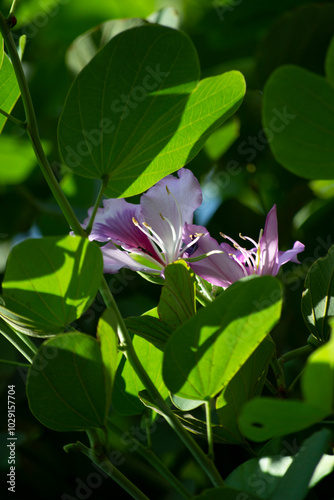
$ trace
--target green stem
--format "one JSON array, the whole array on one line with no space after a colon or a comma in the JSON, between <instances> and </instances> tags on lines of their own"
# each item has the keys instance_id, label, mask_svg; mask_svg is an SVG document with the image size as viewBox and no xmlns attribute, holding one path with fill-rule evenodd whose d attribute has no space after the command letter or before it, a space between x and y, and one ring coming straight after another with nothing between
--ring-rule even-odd
<instances>
[{"instance_id":1,"label":"green stem","mask_svg":"<svg viewBox=\"0 0 334 500\"><path fill-rule=\"evenodd\" d=\"M150 378L144 369L134 349L125 324L123 319L118 309L114 299L108 287L104 277L103 277L100 291L107 307L111 309L114 313L117 332L123 351L135 372L147 390L150 396L160 410L166 420L172 428L178 435L198 462L202 468L207 474L214 486L224 486L224 482L213 462L203 451L197 443L183 426L163 399Z\"/></svg>"},{"instance_id":2,"label":"green stem","mask_svg":"<svg viewBox=\"0 0 334 500\"><path fill-rule=\"evenodd\" d=\"M102 182L99 193L97 198L88 224L86 228L86 233L88 237L90 233L91 232L96 214L102 200L104 192L108 184L109 180L109 176L105 176L102 181Z\"/></svg>"},{"instance_id":3,"label":"green stem","mask_svg":"<svg viewBox=\"0 0 334 500\"><path fill-rule=\"evenodd\" d=\"M9 26L0 11L0 30L5 42L16 76L20 90L26 117L26 130L33 147L35 154L45 178L56 200L74 233L85 238L86 234L76 217L72 208L63 192L60 188L57 180L47 159L41 143L34 109L30 93L20 59Z\"/></svg>"},{"instance_id":4,"label":"green stem","mask_svg":"<svg viewBox=\"0 0 334 500\"><path fill-rule=\"evenodd\" d=\"M285 393L286 391L286 386L284 372L281 362L280 364L277 359L274 355L270 362L270 364L274 372L276 378L278 389L280 393Z\"/></svg>"},{"instance_id":5,"label":"green stem","mask_svg":"<svg viewBox=\"0 0 334 500\"><path fill-rule=\"evenodd\" d=\"M283 355L279 358L278 362L283 365L285 363L296 358L306 356L312 352L313 352L315 348L312 345L308 344L304 346L293 350Z\"/></svg>"},{"instance_id":6,"label":"green stem","mask_svg":"<svg viewBox=\"0 0 334 500\"><path fill-rule=\"evenodd\" d=\"M24 122L16 118L10 114L7 113L7 112L0 108L0 113L8 119L13 122L13 123L21 128L26 129L26 122Z\"/></svg>"},{"instance_id":7,"label":"green stem","mask_svg":"<svg viewBox=\"0 0 334 500\"><path fill-rule=\"evenodd\" d=\"M214 455L213 440L212 431L211 410L211 400L207 401L205 401L204 406L205 404L206 422L207 433L208 445L208 457L214 460Z\"/></svg>"},{"instance_id":8,"label":"green stem","mask_svg":"<svg viewBox=\"0 0 334 500\"><path fill-rule=\"evenodd\" d=\"M150 463L152 467L164 477L174 488L177 491L181 494L183 498L191 500L192 496L184 486L157 456L152 450L148 449L141 444L137 439L129 434L128 436L127 443L128 445L133 444L136 446L136 452L142 456L146 461ZM108 427L113 430L118 434L124 431L112 422L108 422Z\"/></svg>"},{"instance_id":9,"label":"green stem","mask_svg":"<svg viewBox=\"0 0 334 500\"><path fill-rule=\"evenodd\" d=\"M13 330L3 321L1 321L1 333L31 364L33 360L33 355L37 353L37 348L35 345L27 336Z\"/></svg>"},{"instance_id":10,"label":"green stem","mask_svg":"<svg viewBox=\"0 0 334 500\"><path fill-rule=\"evenodd\" d=\"M212 461L206 455L197 443L185 429L161 396L140 362L134 349L123 319L103 276L100 291L107 307L113 310L117 327L117 333L126 356L135 372L161 410L166 420L188 448L212 481L215 486L224 486L223 480ZM86 231L82 228L67 199L62 191L45 155L40 139L33 105L30 93L12 35L5 19L0 12L0 29L7 47L21 92L27 123L27 131L42 171L56 200L68 222L75 234L86 237Z\"/></svg>"},{"instance_id":11,"label":"green stem","mask_svg":"<svg viewBox=\"0 0 334 500\"><path fill-rule=\"evenodd\" d=\"M30 364L24 363L19 362L15 361L0 359L0 363L2 364L6 364L10 365L19 366L27 368L31 367L30 366Z\"/></svg>"},{"instance_id":12,"label":"green stem","mask_svg":"<svg viewBox=\"0 0 334 500\"><path fill-rule=\"evenodd\" d=\"M126 491L136 500L149 500L149 498L136 486L113 465L108 458L104 455L97 456L94 451L87 447L83 444L81 442L77 442L70 445L66 445L64 448L66 452L73 451L80 452L84 454L102 470Z\"/></svg>"}]
</instances>

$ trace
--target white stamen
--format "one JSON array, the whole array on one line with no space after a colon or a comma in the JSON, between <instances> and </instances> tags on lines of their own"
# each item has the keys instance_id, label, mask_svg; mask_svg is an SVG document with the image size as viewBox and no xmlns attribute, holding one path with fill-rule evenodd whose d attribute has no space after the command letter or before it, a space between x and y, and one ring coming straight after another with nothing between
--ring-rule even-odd
<instances>
[{"instance_id":1,"label":"white stamen","mask_svg":"<svg viewBox=\"0 0 334 500\"><path fill-rule=\"evenodd\" d=\"M150 231L145 231L141 226L137 220L136 220L133 216L132 221L136 227L142 231L149 239L151 242L153 248L159 260L163 259L166 264L166 257L165 259L166 250L163 242L159 236L153 230L147 223L143 222L142 225Z\"/></svg>"}]
</instances>

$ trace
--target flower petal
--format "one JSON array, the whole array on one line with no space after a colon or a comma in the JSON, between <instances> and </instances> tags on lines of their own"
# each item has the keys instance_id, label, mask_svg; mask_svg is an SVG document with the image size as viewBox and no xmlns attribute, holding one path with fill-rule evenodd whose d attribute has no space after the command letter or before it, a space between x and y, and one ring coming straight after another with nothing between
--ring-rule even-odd
<instances>
[{"instance_id":1,"label":"flower petal","mask_svg":"<svg viewBox=\"0 0 334 500\"><path fill-rule=\"evenodd\" d=\"M293 248L284 252L279 251L279 258L278 256L279 263L279 267L287 262L291 261L296 263L300 263L297 258L297 254L305 250L305 245L298 241L296 241L293 246Z\"/></svg>"},{"instance_id":2,"label":"flower petal","mask_svg":"<svg viewBox=\"0 0 334 500\"><path fill-rule=\"evenodd\" d=\"M275 276L277 273L279 268L278 261L278 234L277 219L276 206L275 204L268 214L266 219L264 231L259 243L260 247L260 263L259 268L257 273L262 275L267 274Z\"/></svg>"},{"instance_id":3,"label":"flower petal","mask_svg":"<svg viewBox=\"0 0 334 500\"><path fill-rule=\"evenodd\" d=\"M182 231L185 223L192 223L193 217L193 213L200 205L202 201L202 191L199 183L190 170L184 168L178 171L178 178L172 175L169 175L160 181L141 197L141 204L143 220L150 226L151 226L164 242L168 255L173 259L179 251L182 243ZM175 234L172 233L171 224L175 230ZM170 223L163 219L168 219Z\"/></svg>"},{"instance_id":4,"label":"flower petal","mask_svg":"<svg viewBox=\"0 0 334 500\"><path fill-rule=\"evenodd\" d=\"M127 252L119 249L111 242L101 247L103 257L104 267L104 272L113 274L118 272L123 267L136 271L151 273L160 275L161 271L142 264L133 259Z\"/></svg>"},{"instance_id":5,"label":"flower petal","mask_svg":"<svg viewBox=\"0 0 334 500\"><path fill-rule=\"evenodd\" d=\"M140 222L142 218L139 205L129 203L123 199L108 199L103 201L103 208L99 208L97 212L89 239L104 242L110 240L128 250L135 251L144 251L152 255L156 255L154 251L151 243L147 236L133 224L133 217ZM84 222L84 227L88 225L89 217ZM93 208L90 208L87 214L91 214Z\"/></svg>"},{"instance_id":6,"label":"flower petal","mask_svg":"<svg viewBox=\"0 0 334 500\"><path fill-rule=\"evenodd\" d=\"M194 272L212 284L225 288L245 275L241 267L233 258L229 257L227 253L218 253L204 258L197 262L189 262L190 267L194 270ZM214 238L212 238L205 228L201 226L186 224L184 229L183 238L184 243L188 244L192 239L190 235L194 235L200 233L204 235L200 237L196 244L196 249L193 253L189 252L192 258L214 251L222 251L222 248ZM226 252L226 244L225 244L224 252Z\"/></svg>"}]
</instances>

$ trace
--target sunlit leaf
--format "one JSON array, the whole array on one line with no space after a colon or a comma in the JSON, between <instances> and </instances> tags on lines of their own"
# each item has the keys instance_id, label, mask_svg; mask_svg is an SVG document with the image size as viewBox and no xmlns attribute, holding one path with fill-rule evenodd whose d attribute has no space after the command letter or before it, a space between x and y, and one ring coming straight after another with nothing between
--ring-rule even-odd
<instances>
[{"instance_id":1,"label":"sunlit leaf","mask_svg":"<svg viewBox=\"0 0 334 500\"><path fill-rule=\"evenodd\" d=\"M161 291L160 300L158 306L158 312L161 320L175 329L182 324L195 315L196 311L196 281L194 272L188 266L184 261L178 261L167 266L164 271L165 277L165 281Z\"/></svg>"},{"instance_id":2,"label":"sunlit leaf","mask_svg":"<svg viewBox=\"0 0 334 500\"><path fill-rule=\"evenodd\" d=\"M166 384L171 393L189 399L207 400L213 397L226 386L237 372L268 334L280 317L281 305L281 290L278 281L270 276L257 277L255 276L235 283L228 288L209 305L201 310L185 324L178 328L166 345L163 368L163 375Z\"/></svg>"},{"instance_id":3,"label":"sunlit leaf","mask_svg":"<svg viewBox=\"0 0 334 500\"><path fill-rule=\"evenodd\" d=\"M128 30L116 36L102 48L77 77L70 89L58 127L58 137L60 152L64 163L76 173L87 177L100 178L109 177L109 183L105 193L110 197L126 197L143 192L162 178L184 166L200 151L210 134L235 112L240 105L245 92L245 83L241 74L235 71L200 81L197 54L189 38L179 31L156 25L149 25Z\"/></svg>"},{"instance_id":4,"label":"sunlit leaf","mask_svg":"<svg viewBox=\"0 0 334 500\"><path fill-rule=\"evenodd\" d=\"M0 315L16 329L32 335L50 336L68 329L71 322L80 317L93 301L95 297L101 282L103 265L101 252L97 245L79 237L66 236L62 238L56 237L50 237L26 240L14 247L9 257L2 286L3 290L2 303L0 309ZM23 324L19 324L22 318Z\"/></svg>"},{"instance_id":5,"label":"sunlit leaf","mask_svg":"<svg viewBox=\"0 0 334 500\"><path fill-rule=\"evenodd\" d=\"M9 114L12 110L20 95L20 91L12 64L5 53L3 56L3 61L2 65L0 69L0 108L4 111ZM7 120L7 119L4 115L0 114L0 133L1 133Z\"/></svg>"}]
</instances>

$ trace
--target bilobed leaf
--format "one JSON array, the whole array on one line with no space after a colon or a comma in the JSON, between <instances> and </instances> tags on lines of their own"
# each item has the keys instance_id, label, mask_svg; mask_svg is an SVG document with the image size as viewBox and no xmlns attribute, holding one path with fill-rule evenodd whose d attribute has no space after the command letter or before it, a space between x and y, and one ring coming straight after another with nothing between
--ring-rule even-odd
<instances>
[{"instance_id":1,"label":"bilobed leaf","mask_svg":"<svg viewBox=\"0 0 334 500\"><path fill-rule=\"evenodd\" d=\"M164 285L162 288L160 299L158 306L158 311L160 319L165 323L169 325L174 329L182 324L195 315L196 311L196 281L194 273L185 262L181 260L167 266L164 271L165 277Z\"/></svg>"},{"instance_id":2,"label":"bilobed leaf","mask_svg":"<svg viewBox=\"0 0 334 500\"><path fill-rule=\"evenodd\" d=\"M166 346L163 367L163 374L165 383L171 393L188 399L208 400L218 394L229 382L268 334L280 317L281 305L281 290L278 281L270 276L259 277L255 276L236 282L215 299L213 303L198 311L196 315L175 331Z\"/></svg>"},{"instance_id":3,"label":"bilobed leaf","mask_svg":"<svg viewBox=\"0 0 334 500\"><path fill-rule=\"evenodd\" d=\"M66 333L47 340L43 343L33 361L28 373L27 384L27 395L30 409L35 417L44 425L54 430L61 431L70 431L88 429L103 426L106 422L109 408L106 396L106 383L104 367L99 343L93 337L78 333Z\"/></svg>"},{"instance_id":4,"label":"bilobed leaf","mask_svg":"<svg viewBox=\"0 0 334 500\"><path fill-rule=\"evenodd\" d=\"M323 258L318 259L310 268L305 280L305 290L302 297L302 311L305 322L312 335L322 342L327 341L330 331L330 327L328 323L328 319L334 316L334 246L329 249L327 256Z\"/></svg>"},{"instance_id":5,"label":"bilobed leaf","mask_svg":"<svg viewBox=\"0 0 334 500\"><path fill-rule=\"evenodd\" d=\"M334 133L333 129L334 89L326 79L299 67L292 66L283 66L274 71L265 85L263 104L263 125L272 131L270 146L277 161L287 169L295 174L308 179L334 179Z\"/></svg>"},{"instance_id":6,"label":"bilobed leaf","mask_svg":"<svg viewBox=\"0 0 334 500\"><path fill-rule=\"evenodd\" d=\"M67 237L50 237L26 240L14 247L8 259L3 284L2 306L0 308L0 315L14 327L20 330L20 318L23 318L23 330L25 334L48 336L65 331L71 322L80 317L93 301L99 288L102 276L103 263L101 252L97 245L79 237L65 236ZM25 326L29 331L25 331Z\"/></svg>"},{"instance_id":7,"label":"bilobed leaf","mask_svg":"<svg viewBox=\"0 0 334 500\"><path fill-rule=\"evenodd\" d=\"M3 54L3 60L2 65L0 69L0 108L9 114L12 110L20 95L20 92L13 67L11 62L6 54ZM0 114L0 133L1 133L7 120L7 119L4 115Z\"/></svg>"},{"instance_id":8,"label":"bilobed leaf","mask_svg":"<svg viewBox=\"0 0 334 500\"><path fill-rule=\"evenodd\" d=\"M241 73L233 72L199 81L199 67L197 54L189 38L181 32L158 25L149 25L131 29L119 34L103 47L76 78L69 92L58 127L58 137L60 152L64 163L76 173L87 177L100 178L109 177L109 183L105 193L110 197L125 197L143 192L165 176L181 168L197 154L210 134L235 112L241 103L245 92L245 83Z\"/></svg>"}]
</instances>

